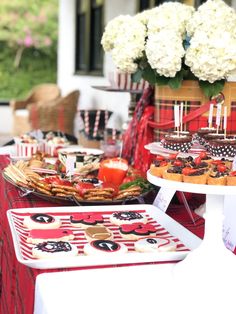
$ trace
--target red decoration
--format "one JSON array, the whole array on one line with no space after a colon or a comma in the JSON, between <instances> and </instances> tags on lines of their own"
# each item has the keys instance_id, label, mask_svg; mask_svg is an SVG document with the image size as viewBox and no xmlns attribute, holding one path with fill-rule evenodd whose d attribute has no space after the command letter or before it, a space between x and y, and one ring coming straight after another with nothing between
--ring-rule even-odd
<instances>
[{"instance_id":1,"label":"red decoration","mask_svg":"<svg viewBox=\"0 0 236 314\"><path fill-rule=\"evenodd\" d=\"M153 87L148 87L144 92L137 104L135 110L133 117L126 131L123 136L123 147L122 156L129 161L131 165L145 173L149 168L151 161L151 153L143 147L148 144L154 140L153 134L153 130L148 127L148 121L153 121L154 117L154 91Z\"/></svg>"}]
</instances>

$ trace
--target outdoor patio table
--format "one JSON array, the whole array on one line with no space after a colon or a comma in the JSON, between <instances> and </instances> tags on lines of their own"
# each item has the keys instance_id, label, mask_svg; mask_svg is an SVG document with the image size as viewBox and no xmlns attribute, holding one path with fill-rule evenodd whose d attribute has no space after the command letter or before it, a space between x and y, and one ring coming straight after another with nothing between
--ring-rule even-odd
<instances>
[{"instance_id":1,"label":"outdoor patio table","mask_svg":"<svg viewBox=\"0 0 236 314\"><path fill-rule=\"evenodd\" d=\"M68 272L82 270L82 268L59 269L42 270L30 268L18 262L15 256L14 248L12 240L10 228L7 220L6 211L13 208L44 207L56 207L58 204L44 200L32 195L25 196L21 196L18 189L4 180L1 173L10 161L8 155L1 155L0 158L0 214L0 241L1 239L0 254L1 280L0 285L1 300L0 305L0 313L9 314L15 313L20 314L32 314L33 312L35 299L35 284L37 276L41 274L56 272ZM182 205L178 204L171 204L167 212L170 216L182 224L188 229L200 237L203 237L204 227L204 219L198 216L193 212L194 217L196 220L194 226L188 214ZM190 205L192 208L197 207L202 203L203 199L200 197L193 199ZM89 269L99 268L93 266L86 270L87 272L92 271ZM67 302L67 300L55 300L55 302ZM107 267L102 268L107 269Z\"/></svg>"}]
</instances>

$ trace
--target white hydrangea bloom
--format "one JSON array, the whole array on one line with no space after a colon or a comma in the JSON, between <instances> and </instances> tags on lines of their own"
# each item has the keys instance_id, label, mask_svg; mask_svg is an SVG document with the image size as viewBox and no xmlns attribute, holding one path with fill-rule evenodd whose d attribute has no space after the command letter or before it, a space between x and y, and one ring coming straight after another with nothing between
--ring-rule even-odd
<instances>
[{"instance_id":1,"label":"white hydrangea bloom","mask_svg":"<svg viewBox=\"0 0 236 314\"><path fill-rule=\"evenodd\" d=\"M163 30L154 34L149 35L146 45L146 53L148 61L151 67L156 70L159 75L163 75L167 77L174 77L181 68L182 63L182 59L185 53L182 43L182 39L180 35L174 31L167 29L168 30Z\"/></svg>"},{"instance_id":2,"label":"white hydrangea bloom","mask_svg":"<svg viewBox=\"0 0 236 314\"><path fill-rule=\"evenodd\" d=\"M188 22L187 29L188 35L192 35L189 48L186 53L185 62L190 68L194 75L201 80L208 81L211 83L215 82L216 80L225 79L236 70L236 15L234 10L225 4L225 2L221 0L209 0L199 7L198 11L194 14L192 19Z\"/></svg>"},{"instance_id":3,"label":"white hydrangea bloom","mask_svg":"<svg viewBox=\"0 0 236 314\"><path fill-rule=\"evenodd\" d=\"M146 29L145 25L133 17L129 16L122 17L122 18L115 21L113 19L110 23L109 21L102 39L102 44L105 51L111 51L112 56L114 63L118 69L122 71L131 73L135 72L137 68L137 64L135 62L138 58L142 57L145 46ZM116 28L114 32L115 26Z\"/></svg>"},{"instance_id":4,"label":"white hydrangea bloom","mask_svg":"<svg viewBox=\"0 0 236 314\"><path fill-rule=\"evenodd\" d=\"M108 22L108 23L105 28L105 30L102 37L101 43L103 47L104 51L108 52L114 48L114 43L118 36L119 38L120 34L120 31L119 31L122 25L124 25L133 18L129 15L121 15L117 17Z\"/></svg>"},{"instance_id":5,"label":"white hydrangea bloom","mask_svg":"<svg viewBox=\"0 0 236 314\"><path fill-rule=\"evenodd\" d=\"M169 29L174 30L181 33L181 35L184 35L186 28L186 24L189 19L191 19L192 15L194 12L194 7L190 6L177 2L167 2L153 9L150 15L148 23L148 35L161 31L163 29Z\"/></svg>"},{"instance_id":6,"label":"white hydrangea bloom","mask_svg":"<svg viewBox=\"0 0 236 314\"><path fill-rule=\"evenodd\" d=\"M208 31L214 32L215 27L222 26L222 33L225 29L227 31L231 31L235 28L236 18L235 10L227 5L224 1L220 0L209 0L201 5L198 9L194 14L192 18L188 20L187 27L186 25L188 36L192 36L196 30L203 29Z\"/></svg>"},{"instance_id":7,"label":"white hydrangea bloom","mask_svg":"<svg viewBox=\"0 0 236 314\"><path fill-rule=\"evenodd\" d=\"M154 14L154 10L152 9L148 9L150 10L145 10L140 13L137 14L133 17L137 20L146 26L152 14Z\"/></svg>"},{"instance_id":8,"label":"white hydrangea bloom","mask_svg":"<svg viewBox=\"0 0 236 314\"><path fill-rule=\"evenodd\" d=\"M147 26L148 28L148 37L146 45L146 55L150 65L159 75L163 75L167 77L174 77L181 68L182 64L182 58L184 57L185 51L183 47L183 38L186 32L186 23L191 17L194 11L194 8L177 2L168 2L153 9L151 14L149 14L149 18Z\"/></svg>"},{"instance_id":9,"label":"white hydrangea bloom","mask_svg":"<svg viewBox=\"0 0 236 314\"><path fill-rule=\"evenodd\" d=\"M235 71L236 67L236 37L230 32L222 32L221 28L215 28L214 33L210 32L205 32L201 30L195 31L194 35L191 40L191 44L187 51L185 58L185 62L190 68L194 75L201 80L208 81L211 83L215 82L216 80L225 79Z\"/></svg>"},{"instance_id":10,"label":"white hydrangea bloom","mask_svg":"<svg viewBox=\"0 0 236 314\"><path fill-rule=\"evenodd\" d=\"M125 72L132 73L136 71L138 66L138 59L142 58L144 51L150 65L159 75L163 75L167 77L174 77L181 68L183 59L197 78L208 81L212 83L217 80L224 79L236 72L236 12L222 0L209 0L195 11L193 7L177 2L167 2L153 9L145 11L133 17L126 15L119 16L108 23L105 29L101 42L105 51L110 51L114 62L117 68ZM183 43L186 33L190 38L190 45L186 51L184 50Z\"/></svg>"}]
</instances>

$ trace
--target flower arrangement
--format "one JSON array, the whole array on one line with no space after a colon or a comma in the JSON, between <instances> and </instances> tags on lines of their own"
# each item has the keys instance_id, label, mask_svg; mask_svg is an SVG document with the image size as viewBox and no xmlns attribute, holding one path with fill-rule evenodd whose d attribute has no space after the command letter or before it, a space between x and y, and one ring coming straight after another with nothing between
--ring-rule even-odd
<instances>
[{"instance_id":1,"label":"flower arrangement","mask_svg":"<svg viewBox=\"0 0 236 314\"><path fill-rule=\"evenodd\" d=\"M139 82L141 78L147 80L150 84L167 85L175 89L180 87L184 79L191 79L198 80L200 86L207 97L211 97L216 95L222 90L227 79L236 72L236 13L234 9L230 7L222 0L208 0L196 10L190 6L176 2L167 2L153 9L145 11L134 16L124 15L120 15L109 22L106 27L101 41L104 51L111 52L112 58L117 68L122 72L131 73L134 82Z\"/></svg>"}]
</instances>

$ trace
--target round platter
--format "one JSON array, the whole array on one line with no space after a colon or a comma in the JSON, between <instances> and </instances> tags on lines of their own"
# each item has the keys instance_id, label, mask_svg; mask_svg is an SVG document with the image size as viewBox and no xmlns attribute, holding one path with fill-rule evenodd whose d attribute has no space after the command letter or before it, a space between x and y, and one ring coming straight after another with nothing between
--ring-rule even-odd
<instances>
[{"instance_id":1,"label":"round platter","mask_svg":"<svg viewBox=\"0 0 236 314\"><path fill-rule=\"evenodd\" d=\"M231 195L235 195L236 193L236 186L232 186L212 185L197 184L181 182L163 179L153 175L148 171L147 174L147 178L149 182L157 186L169 188L172 188L178 191L197 193L204 194Z\"/></svg>"},{"instance_id":2,"label":"round platter","mask_svg":"<svg viewBox=\"0 0 236 314\"><path fill-rule=\"evenodd\" d=\"M12 180L3 172L3 178L9 183L13 185L19 189L26 195L31 194L48 201L63 204L68 204L68 203L76 205L115 205L128 204L132 204L137 203L135 204L145 203L144 198L148 196L151 191L151 190L142 194L138 195L140 196L130 197L125 199L119 200L108 200L110 201L102 200L101 201L95 200L78 200L73 197L65 197L53 196L47 195L43 193L23 187L22 187L18 185Z\"/></svg>"}]
</instances>

